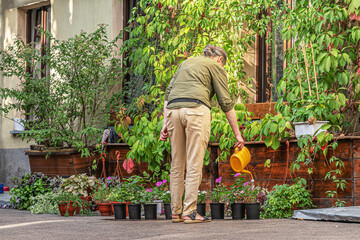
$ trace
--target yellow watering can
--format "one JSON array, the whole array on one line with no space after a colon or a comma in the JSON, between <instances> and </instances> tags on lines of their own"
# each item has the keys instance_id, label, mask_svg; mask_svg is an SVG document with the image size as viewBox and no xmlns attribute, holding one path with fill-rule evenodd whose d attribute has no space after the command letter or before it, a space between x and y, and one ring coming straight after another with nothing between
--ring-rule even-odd
<instances>
[{"instance_id":1,"label":"yellow watering can","mask_svg":"<svg viewBox=\"0 0 360 240\"><path fill-rule=\"evenodd\" d=\"M247 170L244 170L244 169L249 163L251 159L251 156L249 150L245 147L244 147L239 151L236 147L234 153L230 158L230 164L233 170L238 173L245 173L250 174L251 178L252 180L253 178L253 176L251 172Z\"/></svg>"}]
</instances>

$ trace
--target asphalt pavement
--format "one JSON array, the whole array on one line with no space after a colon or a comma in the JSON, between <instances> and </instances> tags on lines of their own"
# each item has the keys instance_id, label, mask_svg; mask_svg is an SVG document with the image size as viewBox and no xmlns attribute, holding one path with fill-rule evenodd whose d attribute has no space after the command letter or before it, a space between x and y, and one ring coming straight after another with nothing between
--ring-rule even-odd
<instances>
[{"instance_id":1,"label":"asphalt pavement","mask_svg":"<svg viewBox=\"0 0 360 240\"><path fill-rule=\"evenodd\" d=\"M286 219L244 220L233 220L229 219L221 220L214 220L209 223L190 224L178 223L173 223L162 216L157 220L141 220L137 221L125 220L115 220L113 216L108 217L96 216L84 216L62 217L58 215L33 215L28 211L24 211L13 209L0 209L0 240L29 240L34 239L38 240L75 239L141 239L152 240L201 239L278 239L324 239L329 240L334 239L339 240L360 239L360 225L356 223L333 222L319 221L310 221Z\"/></svg>"}]
</instances>

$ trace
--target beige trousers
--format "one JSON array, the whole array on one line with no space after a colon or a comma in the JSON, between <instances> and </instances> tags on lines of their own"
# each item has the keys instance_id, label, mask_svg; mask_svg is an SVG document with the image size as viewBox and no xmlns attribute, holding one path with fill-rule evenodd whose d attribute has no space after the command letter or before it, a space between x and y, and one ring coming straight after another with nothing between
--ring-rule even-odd
<instances>
[{"instance_id":1,"label":"beige trousers","mask_svg":"<svg viewBox=\"0 0 360 240\"><path fill-rule=\"evenodd\" d=\"M203 159L206 151L210 135L210 126L211 120L209 108L203 105L195 108L167 109L167 128L172 148L171 151L172 161L171 166L170 181L171 203L172 214L179 214L188 215L192 213L196 210L198 191L202 178ZM182 202L185 187L185 191L184 204ZM186 180L184 185L185 168L186 170Z\"/></svg>"}]
</instances>

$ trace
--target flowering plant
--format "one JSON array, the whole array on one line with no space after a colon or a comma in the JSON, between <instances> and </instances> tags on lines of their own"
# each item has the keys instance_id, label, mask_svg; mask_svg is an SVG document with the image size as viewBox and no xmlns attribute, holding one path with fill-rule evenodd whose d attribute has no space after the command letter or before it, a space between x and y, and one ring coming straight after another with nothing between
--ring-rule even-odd
<instances>
[{"instance_id":1,"label":"flowering plant","mask_svg":"<svg viewBox=\"0 0 360 240\"><path fill-rule=\"evenodd\" d=\"M220 178L216 179L215 183L217 183L216 187L212 188L214 189L210 191L210 198L213 203L221 203L226 201L229 193L228 189L226 187L222 182L222 177L218 177Z\"/></svg>"},{"instance_id":2,"label":"flowering plant","mask_svg":"<svg viewBox=\"0 0 360 240\"><path fill-rule=\"evenodd\" d=\"M268 192L267 189L263 188L258 185L255 185L254 181L253 180L250 182L246 182L242 185L244 185L244 202L247 203L256 203L258 202L263 205L267 198L266 196Z\"/></svg>"},{"instance_id":3,"label":"flowering plant","mask_svg":"<svg viewBox=\"0 0 360 240\"><path fill-rule=\"evenodd\" d=\"M143 189L145 190L141 192L141 197L140 202L144 204L146 204L153 203L157 196L157 191L155 189L147 188L145 189Z\"/></svg>"},{"instance_id":4,"label":"flowering plant","mask_svg":"<svg viewBox=\"0 0 360 240\"><path fill-rule=\"evenodd\" d=\"M245 179L246 178L242 177L240 173L234 174L235 182L232 186L231 184L229 198L230 203L239 203L244 202L244 199L246 195L245 190L247 189L245 189L248 183Z\"/></svg>"},{"instance_id":5,"label":"flowering plant","mask_svg":"<svg viewBox=\"0 0 360 240\"><path fill-rule=\"evenodd\" d=\"M206 191L202 191L198 190L198 198L197 202L200 203L205 203L206 201L206 197L207 193Z\"/></svg>"},{"instance_id":6,"label":"flowering plant","mask_svg":"<svg viewBox=\"0 0 360 240\"><path fill-rule=\"evenodd\" d=\"M157 197L158 199L163 201L163 203L170 203L171 201L171 197L169 189L168 182L166 179L163 180L156 183L157 189Z\"/></svg>"}]
</instances>

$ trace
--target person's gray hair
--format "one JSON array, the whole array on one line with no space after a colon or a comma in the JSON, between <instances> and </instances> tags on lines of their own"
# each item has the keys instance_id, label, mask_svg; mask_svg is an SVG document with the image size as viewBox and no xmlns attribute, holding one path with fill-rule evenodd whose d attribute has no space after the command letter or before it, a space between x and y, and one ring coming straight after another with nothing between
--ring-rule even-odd
<instances>
[{"instance_id":1,"label":"person's gray hair","mask_svg":"<svg viewBox=\"0 0 360 240\"><path fill-rule=\"evenodd\" d=\"M225 66L227 59L227 54L225 50L223 48L215 46L211 44L208 44L203 50L203 55L207 57L212 57L221 56L223 57L222 62Z\"/></svg>"}]
</instances>

